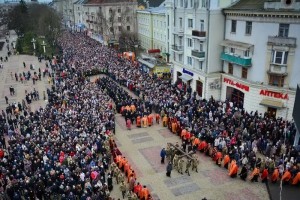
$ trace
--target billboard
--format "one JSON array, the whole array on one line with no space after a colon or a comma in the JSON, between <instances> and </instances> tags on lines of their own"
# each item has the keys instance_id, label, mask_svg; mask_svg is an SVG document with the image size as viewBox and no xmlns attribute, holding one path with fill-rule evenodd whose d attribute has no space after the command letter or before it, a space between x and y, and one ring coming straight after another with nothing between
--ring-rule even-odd
<instances>
[{"instance_id":1,"label":"billboard","mask_svg":"<svg viewBox=\"0 0 300 200\"><path fill-rule=\"evenodd\" d=\"M294 105L293 114L292 113L293 117L293 118L298 129L300 128L300 89L299 85L297 85L297 89L296 94Z\"/></svg>"}]
</instances>

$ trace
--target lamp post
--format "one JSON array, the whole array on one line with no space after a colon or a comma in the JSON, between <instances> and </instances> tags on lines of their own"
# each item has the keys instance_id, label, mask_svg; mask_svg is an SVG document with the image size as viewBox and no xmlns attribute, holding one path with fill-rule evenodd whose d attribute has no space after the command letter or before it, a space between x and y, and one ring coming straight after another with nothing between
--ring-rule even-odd
<instances>
[{"instance_id":1,"label":"lamp post","mask_svg":"<svg viewBox=\"0 0 300 200\"><path fill-rule=\"evenodd\" d=\"M33 48L35 52L36 47L35 45L36 41L34 38L33 38L31 42L33 43Z\"/></svg>"},{"instance_id":2,"label":"lamp post","mask_svg":"<svg viewBox=\"0 0 300 200\"><path fill-rule=\"evenodd\" d=\"M41 45L43 46L44 55L46 52L46 47L45 49L46 44L44 40Z\"/></svg>"}]
</instances>

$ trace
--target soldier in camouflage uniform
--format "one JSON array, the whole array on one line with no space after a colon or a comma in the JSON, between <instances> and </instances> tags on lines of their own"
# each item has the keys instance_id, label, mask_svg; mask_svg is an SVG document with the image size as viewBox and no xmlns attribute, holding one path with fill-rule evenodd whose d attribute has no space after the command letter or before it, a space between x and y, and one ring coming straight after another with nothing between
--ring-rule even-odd
<instances>
[{"instance_id":1,"label":"soldier in camouflage uniform","mask_svg":"<svg viewBox=\"0 0 300 200\"><path fill-rule=\"evenodd\" d=\"M184 161L181 157L178 162L178 173L184 174L183 173L183 167Z\"/></svg>"},{"instance_id":2,"label":"soldier in camouflage uniform","mask_svg":"<svg viewBox=\"0 0 300 200\"><path fill-rule=\"evenodd\" d=\"M122 181L120 185L120 190L122 194L123 200L125 197L125 196L127 189L126 185L124 181Z\"/></svg>"},{"instance_id":3,"label":"soldier in camouflage uniform","mask_svg":"<svg viewBox=\"0 0 300 200\"><path fill-rule=\"evenodd\" d=\"M176 167L174 168L178 170L178 161L179 159L177 154L176 153L173 159L173 166Z\"/></svg>"},{"instance_id":4,"label":"soldier in camouflage uniform","mask_svg":"<svg viewBox=\"0 0 300 200\"><path fill-rule=\"evenodd\" d=\"M125 181L125 177L123 173L122 174L121 170L118 176L118 179L120 182Z\"/></svg>"},{"instance_id":5,"label":"soldier in camouflage uniform","mask_svg":"<svg viewBox=\"0 0 300 200\"><path fill-rule=\"evenodd\" d=\"M115 168L115 172L114 175L116 179L117 184L119 184L120 180L120 176L121 172L119 169L120 168Z\"/></svg>"},{"instance_id":6,"label":"soldier in camouflage uniform","mask_svg":"<svg viewBox=\"0 0 300 200\"><path fill-rule=\"evenodd\" d=\"M192 160L189 159L186 163L186 168L185 173L186 173L190 176L189 170L191 166Z\"/></svg>"},{"instance_id":7,"label":"soldier in camouflage uniform","mask_svg":"<svg viewBox=\"0 0 300 200\"><path fill-rule=\"evenodd\" d=\"M169 144L168 143L166 150L166 156L168 160L171 160L171 149Z\"/></svg>"},{"instance_id":8,"label":"soldier in camouflage uniform","mask_svg":"<svg viewBox=\"0 0 300 200\"><path fill-rule=\"evenodd\" d=\"M192 166L192 172L195 168L195 170L198 174L198 170L199 160L196 154L193 155Z\"/></svg>"}]
</instances>

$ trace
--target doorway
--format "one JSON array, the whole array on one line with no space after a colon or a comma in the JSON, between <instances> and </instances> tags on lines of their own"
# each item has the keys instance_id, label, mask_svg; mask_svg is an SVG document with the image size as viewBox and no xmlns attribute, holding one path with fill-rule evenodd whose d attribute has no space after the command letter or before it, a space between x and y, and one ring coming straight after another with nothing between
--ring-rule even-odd
<instances>
[{"instance_id":1,"label":"doorway","mask_svg":"<svg viewBox=\"0 0 300 200\"><path fill-rule=\"evenodd\" d=\"M243 109L241 108L243 108L244 100L244 93L241 91L232 87L228 86L227 85L226 98L232 102L233 102L235 108L236 107Z\"/></svg>"},{"instance_id":2,"label":"doorway","mask_svg":"<svg viewBox=\"0 0 300 200\"><path fill-rule=\"evenodd\" d=\"M197 94L201 97L202 97L203 89L203 83L201 81L197 80L196 83L196 88Z\"/></svg>"},{"instance_id":3,"label":"doorway","mask_svg":"<svg viewBox=\"0 0 300 200\"><path fill-rule=\"evenodd\" d=\"M272 118L276 118L276 115L277 109L272 107L268 107L267 110L268 116Z\"/></svg>"}]
</instances>

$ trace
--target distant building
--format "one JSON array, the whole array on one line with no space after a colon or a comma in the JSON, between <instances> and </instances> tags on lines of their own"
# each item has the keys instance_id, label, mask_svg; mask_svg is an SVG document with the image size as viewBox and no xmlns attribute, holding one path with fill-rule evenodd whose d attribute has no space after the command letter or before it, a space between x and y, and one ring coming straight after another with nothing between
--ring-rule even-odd
<instances>
[{"instance_id":1,"label":"distant building","mask_svg":"<svg viewBox=\"0 0 300 200\"><path fill-rule=\"evenodd\" d=\"M138 36L140 41L141 47L146 50L156 49L160 49L160 53L166 53L168 49L167 37L168 37L166 25L166 8L162 5L159 7L146 9L144 10L138 10L137 13L138 32Z\"/></svg>"}]
</instances>

